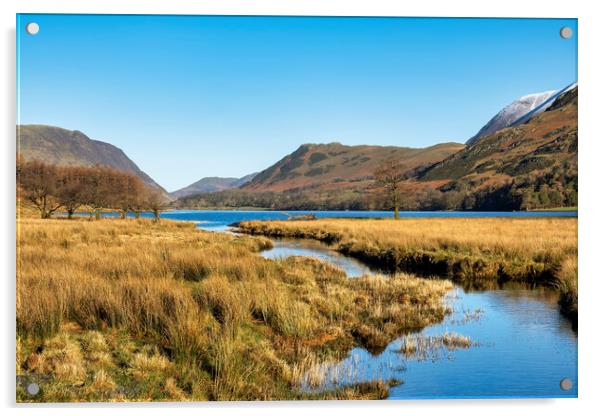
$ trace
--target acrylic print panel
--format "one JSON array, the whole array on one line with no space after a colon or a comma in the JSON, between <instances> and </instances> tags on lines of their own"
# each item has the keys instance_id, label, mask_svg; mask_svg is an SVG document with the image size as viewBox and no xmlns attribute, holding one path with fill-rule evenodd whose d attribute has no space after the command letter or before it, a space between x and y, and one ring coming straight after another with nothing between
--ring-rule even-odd
<instances>
[{"instance_id":1,"label":"acrylic print panel","mask_svg":"<svg viewBox=\"0 0 602 416\"><path fill-rule=\"evenodd\" d=\"M497 19L65 15L29 14L17 16L18 90L17 402L499 398L577 397L577 21L573 19Z\"/></svg>"}]
</instances>

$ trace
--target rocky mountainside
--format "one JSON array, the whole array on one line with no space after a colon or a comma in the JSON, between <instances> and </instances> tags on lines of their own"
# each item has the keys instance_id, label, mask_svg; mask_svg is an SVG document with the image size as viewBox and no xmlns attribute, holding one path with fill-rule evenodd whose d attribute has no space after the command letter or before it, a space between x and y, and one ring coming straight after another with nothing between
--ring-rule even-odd
<instances>
[{"instance_id":1,"label":"rocky mountainside","mask_svg":"<svg viewBox=\"0 0 602 416\"><path fill-rule=\"evenodd\" d=\"M339 189L349 187L367 187L372 181L374 171L382 161L388 158L396 158L409 170L434 164L463 149L464 145L457 143L444 143L422 149L402 147L361 145L357 146L349 146L337 143L327 144L305 144L273 165L256 175L253 180L242 186L241 190L259 192L278 192L297 189Z\"/></svg>"},{"instance_id":2,"label":"rocky mountainside","mask_svg":"<svg viewBox=\"0 0 602 416\"><path fill-rule=\"evenodd\" d=\"M560 164L566 160L576 159L577 141L577 90L576 88L559 97L558 102L550 106L548 110L530 120L528 123L505 129L483 137L473 145L469 146L435 165L421 175L422 180L442 179L481 178L491 182L547 168L556 164Z\"/></svg>"},{"instance_id":3,"label":"rocky mountainside","mask_svg":"<svg viewBox=\"0 0 602 416\"><path fill-rule=\"evenodd\" d=\"M575 87L558 96L545 111L535 116L523 124L501 130L481 138L475 143L438 163L420 174L418 180L425 183L436 181L448 181L438 189L445 192L469 193L473 194L480 209L496 208L519 209L553 206L577 206L578 95L578 88Z\"/></svg>"},{"instance_id":4,"label":"rocky mountainside","mask_svg":"<svg viewBox=\"0 0 602 416\"><path fill-rule=\"evenodd\" d=\"M106 165L118 170L132 173L136 175L146 184L166 193L164 189L134 163L121 149L106 142L91 139L83 133L76 130L72 131L57 127L44 125L19 125L17 129L17 154L25 160L36 159L49 163L59 165L83 166Z\"/></svg>"},{"instance_id":5,"label":"rocky mountainside","mask_svg":"<svg viewBox=\"0 0 602 416\"><path fill-rule=\"evenodd\" d=\"M479 138L490 135L502 129L523 124L536 115L544 111L552 105L559 96L575 88L577 84L572 84L560 90L555 90L527 95L520 98L505 107L499 112L480 129L478 133L467 141L467 145L471 145L477 142Z\"/></svg>"}]
</instances>

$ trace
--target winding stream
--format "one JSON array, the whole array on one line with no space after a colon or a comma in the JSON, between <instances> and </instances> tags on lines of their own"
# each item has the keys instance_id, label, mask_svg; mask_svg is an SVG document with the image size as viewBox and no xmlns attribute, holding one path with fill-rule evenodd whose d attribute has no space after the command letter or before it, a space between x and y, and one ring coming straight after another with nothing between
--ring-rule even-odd
<instances>
[{"instance_id":1,"label":"winding stream","mask_svg":"<svg viewBox=\"0 0 602 416\"><path fill-rule=\"evenodd\" d=\"M401 337L390 343L383 352L375 355L361 348L354 349L340 362L319 368L326 376L320 388L326 388L363 381L395 378L404 382L390 390L390 399L479 398L502 397L577 397L577 335L571 328L570 322L560 315L555 293L541 289L534 290L506 287L497 290L473 291L457 286L445 298L452 312L442 323L427 327L419 333L410 336L423 341L438 339L447 332L469 337L471 341L478 344L466 349L431 348L424 354L406 356L398 351L408 338ZM377 272L355 259L344 256L320 242L304 240L284 240L273 240L274 248L262 252L263 257L272 259L291 256L309 256L332 263L345 271L350 278ZM287 219L288 213L276 211L171 211L163 214L165 218L197 222L198 227L209 231L228 232L230 223L245 220ZM403 212L402 217L536 217L577 216L576 212L545 212ZM310 213L320 217L389 217L391 212L359 211L307 211L294 214ZM572 388L566 391L560 389L560 381L563 377L572 380Z\"/></svg>"},{"instance_id":2,"label":"winding stream","mask_svg":"<svg viewBox=\"0 0 602 416\"><path fill-rule=\"evenodd\" d=\"M390 343L382 353L375 355L361 348L354 348L342 362L324 366L320 369L326 376L320 388L327 388L364 381L395 378L404 381L401 385L391 388L390 399L474 398L513 397L577 397L577 335L571 328L571 323L559 314L556 294L544 289L507 288L482 291L467 291L457 285L445 298L452 312L442 323L427 327L418 334L409 335L415 339L431 340L450 332L469 337L476 344L466 349L431 348L419 356L405 355L398 350L407 341L403 336ZM332 263L345 271L350 278L376 272L357 260L343 256L322 243L310 240L274 240L274 247L261 253L264 257L273 259L291 256L310 256ZM561 390L559 384L562 378L571 378L573 385L569 391Z\"/></svg>"},{"instance_id":3,"label":"winding stream","mask_svg":"<svg viewBox=\"0 0 602 416\"><path fill-rule=\"evenodd\" d=\"M326 244L318 241L310 240L282 239L272 239L273 245L272 249L266 250L261 253L263 257L271 259L285 258L292 256L302 256L313 257L325 262L330 263L345 271L348 277L358 277L367 274L371 274L379 271L372 269L367 265L356 259L349 257L329 248Z\"/></svg>"}]
</instances>

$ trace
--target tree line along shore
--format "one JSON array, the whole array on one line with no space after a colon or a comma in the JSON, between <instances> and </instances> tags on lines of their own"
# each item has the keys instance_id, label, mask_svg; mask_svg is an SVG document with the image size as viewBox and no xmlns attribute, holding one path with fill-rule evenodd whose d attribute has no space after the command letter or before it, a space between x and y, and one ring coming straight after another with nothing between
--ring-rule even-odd
<instances>
[{"instance_id":1,"label":"tree line along shore","mask_svg":"<svg viewBox=\"0 0 602 416\"><path fill-rule=\"evenodd\" d=\"M60 210L65 211L69 219L79 210L86 209L98 219L104 210L110 210L118 212L123 219L129 211L139 218L142 212L153 212L155 219L159 219L161 211L167 207L167 200L160 190L144 184L140 178L134 174L99 165L90 167L82 166L63 166L48 164L38 160L23 161L17 158L17 192L18 200L27 204L39 212L39 216L43 219L47 219Z\"/></svg>"}]
</instances>

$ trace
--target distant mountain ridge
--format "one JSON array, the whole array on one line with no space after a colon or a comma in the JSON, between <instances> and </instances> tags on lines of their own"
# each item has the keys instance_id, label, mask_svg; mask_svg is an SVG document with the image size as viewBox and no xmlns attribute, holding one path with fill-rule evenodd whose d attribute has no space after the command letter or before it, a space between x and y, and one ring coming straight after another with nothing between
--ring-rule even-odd
<instances>
[{"instance_id":1,"label":"distant mountain ridge","mask_svg":"<svg viewBox=\"0 0 602 416\"><path fill-rule=\"evenodd\" d=\"M407 179L399 183L400 210L474 210L485 211L567 207L577 207L578 179L577 159L578 141L578 88L571 86L559 94L553 93L535 105L525 121L481 137L470 145L446 143L423 149L415 149L390 146L347 146L339 143L317 144L305 144L260 173L252 180L238 189L204 194L179 200L175 205L182 208L235 207L254 207L281 210L358 210L391 209L389 203L375 184L373 173L383 160L392 156L407 167Z\"/></svg>"},{"instance_id":2,"label":"distant mountain ridge","mask_svg":"<svg viewBox=\"0 0 602 416\"><path fill-rule=\"evenodd\" d=\"M203 178L186 187L170 193L173 198L182 198L211 192L215 192L228 189L233 189L238 188L253 179L257 173L253 173L240 178L209 177Z\"/></svg>"},{"instance_id":3,"label":"distant mountain ridge","mask_svg":"<svg viewBox=\"0 0 602 416\"><path fill-rule=\"evenodd\" d=\"M477 134L469 139L465 144L472 145L480 138L494 133L502 129L523 124L533 117L549 108L559 96L566 92L576 88L577 84L573 83L566 87L559 90L554 90L531 94L519 98L506 106L493 117L481 128Z\"/></svg>"},{"instance_id":4,"label":"distant mountain ridge","mask_svg":"<svg viewBox=\"0 0 602 416\"><path fill-rule=\"evenodd\" d=\"M75 130L69 130L57 127L45 125L18 125L17 130L17 154L25 160L37 159L51 164L73 166L84 166L105 165L121 171L132 173L139 177L144 183L166 194L168 193L147 174L143 171L119 148L106 142L91 139L82 132Z\"/></svg>"},{"instance_id":5,"label":"distant mountain ridge","mask_svg":"<svg viewBox=\"0 0 602 416\"><path fill-rule=\"evenodd\" d=\"M239 178L206 177L170 194L177 202L174 207L186 208L227 207L255 207L277 209L389 209L374 180L374 172L386 159L394 158L406 168L406 178L400 186L403 209L414 210L460 209L467 210L513 210L577 205L578 89L575 83L561 90L525 96L503 109L480 130L481 136L472 138L467 145L450 142L424 148L366 145L349 146L336 142L319 144L311 143L304 144L262 171ZM167 193L118 148L108 143L91 139L83 133L50 126L23 125L17 127L18 153L25 159L39 159L53 164L90 166L100 164L136 174L146 183Z\"/></svg>"},{"instance_id":6,"label":"distant mountain ridge","mask_svg":"<svg viewBox=\"0 0 602 416\"><path fill-rule=\"evenodd\" d=\"M423 166L427 166L440 161L464 148L464 144L454 143L443 143L425 148L412 148L404 147L363 145L349 146L336 142L325 144L304 144L292 153L284 157L273 165L257 174L253 179L241 187L241 190L259 192L278 192L294 189L318 188L325 190L332 188L339 189L349 187L358 188L365 188L371 183L373 172L383 160L392 157L396 158L410 170Z\"/></svg>"}]
</instances>

